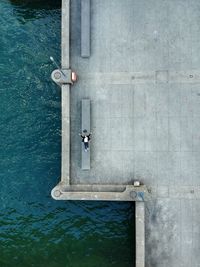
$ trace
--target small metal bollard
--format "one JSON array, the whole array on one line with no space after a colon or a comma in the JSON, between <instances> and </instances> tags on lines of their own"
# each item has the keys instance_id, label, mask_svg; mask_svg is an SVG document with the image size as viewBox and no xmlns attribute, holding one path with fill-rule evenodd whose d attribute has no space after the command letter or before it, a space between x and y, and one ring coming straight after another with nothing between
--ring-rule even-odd
<instances>
[{"instance_id":1,"label":"small metal bollard","mask_svg":"<svg viewBox=\"0 0 200 267\"><path fill-rule=\"evenodd\" d=\"M51 73L51 77L53 81L57 84L61 86L63 84L68 84L72 85L73 83L77 81L77 74L70 69L65 69L59 70L61 69L57 69L55 70Z\"/></svg>"},{"instance_id":2,"label":"small metal bollard","mask_svg":"<svg viewBox=\"0 0 200 267\"><path fill-rule=\"evenodd\" d=\"M141 185L140 181L134 181L133 185L135 186L133 187L139 187Z\"/></svg>"}]
</instances>

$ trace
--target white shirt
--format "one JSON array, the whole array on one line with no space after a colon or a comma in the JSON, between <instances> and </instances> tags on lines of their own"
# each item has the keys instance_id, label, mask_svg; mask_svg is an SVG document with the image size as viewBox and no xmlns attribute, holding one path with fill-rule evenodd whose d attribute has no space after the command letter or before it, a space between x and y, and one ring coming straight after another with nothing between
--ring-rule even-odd
<instances>
[{"instance_id":1,"label":"white shirt","mask_svg":"<svg viewBox=\"0 0 200 267\"><path fill-rule=\"evenodd\" d=\"M84 142L87 143L88 141L88 137L86 135L84 138Z\"/></svg>"}]
</instances>

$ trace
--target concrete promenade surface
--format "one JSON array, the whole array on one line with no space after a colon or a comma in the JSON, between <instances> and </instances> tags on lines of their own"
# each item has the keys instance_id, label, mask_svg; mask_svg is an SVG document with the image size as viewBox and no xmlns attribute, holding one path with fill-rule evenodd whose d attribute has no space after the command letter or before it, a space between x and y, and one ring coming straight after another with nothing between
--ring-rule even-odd
<instances>
[{"instance_id":1,"label":"concrete promenade surface","mask_svg":"<svg viewBox=\"0 0 200 267\"><path fill-rule=\"evenodd\" d=\"M149 195L146 204L146 219L145 223L146 237L145 257L146 267L200 267L200 52L200 0L91 0L91 56L87 58L81 58L80 29L80 0L71 0L70 63L71 68L77 72L79 78L77 83L70 89L71 156L70 181L72 185L104 184L123 185L131 184L134 180L139 180L149 187ZM91 130L93 134L91 145L91 171L81 171L81 147L79 135L81 124L81 102L82 98L89 98L91 102Z\"/></svg>"},{"instance_id":2,"label":"concrete promenade surface","mask_svg":"<svg viewBox=\"0 0 200 267\"><path fill-rule=\"evenodd\" d=\"M198 194L194 195L200 185L200 32L200 0L142 0L138 1L130 0L92 0L91 29L91 57L87 59L80 58L80 0L71 2L71 66L78 72L79 82L71 88L71 176L73 183L130 183L134 179L139 179L152 188L152 199L145 203L150 212L146 211L146 267L200 267L200 201ZM92 120L91 124L93 135L91 150L92 159L90 172L81 172L80 165L80 143L76 134L80 129L80 100L85 97L91 98Z\"/></svg>"}]
</instances>

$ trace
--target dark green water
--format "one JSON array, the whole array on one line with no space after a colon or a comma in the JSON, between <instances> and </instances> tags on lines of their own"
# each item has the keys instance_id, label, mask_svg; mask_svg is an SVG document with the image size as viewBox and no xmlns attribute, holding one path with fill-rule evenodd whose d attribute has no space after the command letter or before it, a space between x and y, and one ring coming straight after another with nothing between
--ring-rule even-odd
<instances>
[{"instance_id":1,"label":"dark green water","mask_svg":"<svg viewBox=\"0 0 200 267\"><path fill-rule=\"evenodd\" d=\"M1 138L0 157L0 267L27 267L31 266L40 267L118 267L133 266L133 206L128 203L84 202L57 202L51 199L50 192L57 182L60 174L60 93L57 87L50 81L50 73L54 68L49 61L50 54L59 60L60 56L60 1L40 1L0 0L0 7L0 108L0 134Z\"/></svg>"}]
</instances>

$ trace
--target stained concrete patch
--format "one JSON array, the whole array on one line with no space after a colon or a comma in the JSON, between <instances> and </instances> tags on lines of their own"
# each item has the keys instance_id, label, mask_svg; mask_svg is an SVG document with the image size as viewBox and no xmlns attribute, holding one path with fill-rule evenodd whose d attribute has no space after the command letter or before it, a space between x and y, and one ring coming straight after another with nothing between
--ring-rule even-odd
<instances>
[{"instance_id":1,"label":"stained concrete patch","mask_svg":"<svg viewBox=\"0 0 200 267\"><path fill-rule=\"evenodd\" d=\"M162 70L160 71L156 71L156 82L168 82L169 79L169 75L168 70Z\"/></svg>"},{"instance_id":2,"label":"stained concrete patch","mask_svg":"<svg viewBox=\"0 0 200 267\"><path fill-rule=\"evenodd\" d=\"M165 199L156 199L148 203L148 208L150 212L146 214L146 267L156 266L182 266L181 255L181 240L182 236L181 225L181 200L171 200L168 198ZM187 266L192 266L190 265L184 265ZM184 256L187 257L187 255Z\"/></svg>"}]
</instances>

